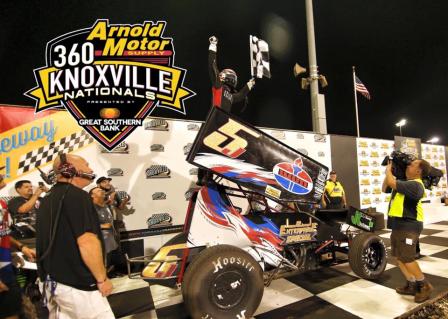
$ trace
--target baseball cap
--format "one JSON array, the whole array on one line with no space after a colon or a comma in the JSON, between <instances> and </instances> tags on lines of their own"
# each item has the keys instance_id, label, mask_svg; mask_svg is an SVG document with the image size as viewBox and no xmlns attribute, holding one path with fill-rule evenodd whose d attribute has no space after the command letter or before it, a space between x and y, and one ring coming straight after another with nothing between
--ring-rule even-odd
<instances>
[{"instance_id":1,"label":"baseball cap","mask_svg":"<svg viewBox=\"0 0 448 319\"><path fill-rule=\"evenodd\" d=\"M107 180L111 181L112 179L107 177L101 176L103 177L98 178L96 182L98 184L99 184L104 181Z\"/></svg>"}]
</instances>

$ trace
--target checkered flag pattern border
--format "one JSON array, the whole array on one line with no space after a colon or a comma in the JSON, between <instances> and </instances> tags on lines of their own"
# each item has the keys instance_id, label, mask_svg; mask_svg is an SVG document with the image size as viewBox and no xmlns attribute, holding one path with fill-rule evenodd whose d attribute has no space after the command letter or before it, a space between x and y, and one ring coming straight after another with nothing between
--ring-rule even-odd
<instances>
[{"instance_id":1,"label":"checkered flag pattern border","mask_svg":"<svg viewBox=\"0 0 448 319\"><path fill-rule=\"evenodd\" d=\"M81 148L93 142L93 138L83 129L81 132L74 133L59 140L46 145L25 154L21 156L19 163L18 171L18 175L24 174L29 171L46 163L50 162L56 157L58 153L69 153Z\"/></svg>"},{"instance_id":2,"label":"checkered flag pattern border","mask_svg":"<svg viewBox=\"0 0 448 319\"><path fill-rule=\"evenodd\" d=\"M250 53L251 69L251 73L252 77L260 78L264 77L271 78L270 66L269 57L269 47L267 43L263 40L251 35L250 38Z\"/></svg>"}]
</instances>

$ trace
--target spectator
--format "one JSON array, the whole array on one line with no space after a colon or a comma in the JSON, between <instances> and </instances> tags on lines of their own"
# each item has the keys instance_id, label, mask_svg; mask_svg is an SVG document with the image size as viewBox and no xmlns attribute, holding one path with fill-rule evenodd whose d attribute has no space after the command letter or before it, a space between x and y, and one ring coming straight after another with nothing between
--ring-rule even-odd
<instances>
[{"instance_id":1,"label":"spectator","mask_svg":"<svg viewBox=\"0 0 448 319\"><path fill-rule=\"evenodd\" d=\"M105 191L99 187L93 187L89 192L95 206L98 216L105 246L106 260L106 267L108 268L108 272L110 272L113 265L113 257L121 255L116 251L119 247L115 235L115 230L113 224L113 214L111 208L106 204Z\"/></svg>"},{"instance_id":2,"label":"spectator","mask_svg":"<svg viewBox=\"0 0 448 319\"><path fill-rule=\"evenodd\" d=\"M330 209L339 209L347 207L347 203L344 189L341 183L337 179L337 175L335 171L330 171L330 179L326 181L325 189L324 193L322 197L322 204L323 208Z\"/></svg>"},{"instance_id":3,"label":"spectator","mask_svg":"<svg viewBox=\"0 0 448 319\"><path fill-rule=\"evenodd\" d=\"M102 236L98 216L90 196L82 189L91 183L95 176L87 161L79 156L62 154L55 159L53 167L57 175L57 182L52 188L48 196L43 199L37 215L37 251L39 259L38 266L39 277L43 284L43 290L47 300L47 305L51 318L58 316L62 318L115 318L106 297L112 292L112 284L106 274L104 260Z\"/></svg>"},{"instance_id":4,"label":"spectator","mask_svg":"<svg viewBox=\"0 0 448 319\"><path fill-rule=\"evenodd\" d=\"M13 218L14 223L23 222L27 223L34 227L36 223L36 211L39 206L42 199L39 195L49 190L44 186L38 186L33 193L33 187L31 181L27 180L21 180L15 183L15 189L19 196L12 199L8 202L8 208Z\"/></svg>"},{"instance_id":5,"label":"spectator","mask_svg":"<svg viewBox=\"0 0 448 319\"><path fill-rule=\"evenodd\" d=\"M11 261L11 246L15 246L17 250L22 252L30 261L34 261L36 255L34 250L29 248L10 236L10 225L9 214L6 203L2 200L0 200L0 318L18 319L21 312L22 302L21 292L17 282ZM2 175L0 175L0 189L4 188L6 184Z\"/></svg>"},{"instance_id":6,"label":"spectator","mask_svg":"<svg viewBox=\"0 0 448 319\"><path fill-rule=\"evenodd\" d=\"M106 195L109 198L106 202L107 205L111 205L121 210L125 209L127 204L129 203L130 197L128 194L122 191L117 191L113 185L111 183L112 178L108 178L103 176L97 179L97 186L104 190Z\"/></svg>"}]
</instances>

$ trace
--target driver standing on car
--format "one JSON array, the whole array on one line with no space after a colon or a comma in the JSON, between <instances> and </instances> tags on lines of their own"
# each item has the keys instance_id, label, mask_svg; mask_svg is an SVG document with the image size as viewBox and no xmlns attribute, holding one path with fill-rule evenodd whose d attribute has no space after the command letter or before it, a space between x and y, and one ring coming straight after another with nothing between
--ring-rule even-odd
<instances>
[{"instance_id":1,"label":"driver standing on car","mask_svg":"<svg viewBox=\"0 0 448 319\"><path fill-rule=\"evenodd\" d=\"M425 192L422 177L429 173L431 166L427 161L418 159L412 161L406 168L406 180L397 180L392 173L392 165L390 161L386 168L386 175L383 185L383 192L387 192L389 188L392 189L391 200L389 205L387 227L393 230L390 237L391 241L392 256L396 257L400 269L407 281L405 286L396 288L397 293L405 295L415 295L415 302L420 303L430 298L433 287L426 279L415 259L416 251L416 244L423 227L424 215L421 200L424 196Z\"/></svg>"}]
</instances>

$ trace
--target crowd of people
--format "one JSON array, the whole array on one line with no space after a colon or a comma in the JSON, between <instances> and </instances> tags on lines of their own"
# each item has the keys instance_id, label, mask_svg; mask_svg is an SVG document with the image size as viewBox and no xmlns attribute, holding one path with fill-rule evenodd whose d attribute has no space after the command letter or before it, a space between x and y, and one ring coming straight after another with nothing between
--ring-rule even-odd
<instances>
[{"instance_id":1,"label":"crowd of people","mask_svg":"<svg viewBox=\"0 0 448 319\"><path fill-rule=\"evenodd\" d=\"M86 159L75 155L63 154L55 159L53 168L57 175L56 183L50 190L41 182L36 188L30 180L20 180L15 183L15 189L18 195L7 202L0 200L0 318L18 318L23 313L22 304L23 292L17 282L16 271L12 265L12 251L23 253L29 261L37 262L40 290L50 318L115 318L106 297L112 292L112 284L109 278L121 275L120 271L124 269L124 258L120 249L119 232L114 228L116 212L129 204L130 196L123 192L118 192L111 183L111 178L101 177L96 180L96 185L88 192L84 191L94 180L95 176ZM7 185L0 174L0 189Z\"/></svg>"}]
</instances>

